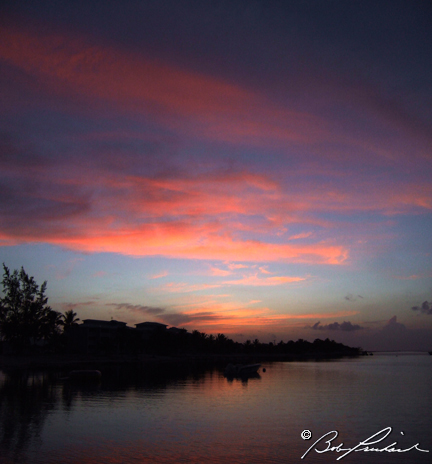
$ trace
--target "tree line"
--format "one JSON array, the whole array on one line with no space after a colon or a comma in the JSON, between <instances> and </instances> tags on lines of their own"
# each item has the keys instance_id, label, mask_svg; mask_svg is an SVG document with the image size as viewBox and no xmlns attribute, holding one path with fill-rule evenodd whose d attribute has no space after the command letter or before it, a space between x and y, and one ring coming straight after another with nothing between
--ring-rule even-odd
<instances>
[{"instance_id":1,"label":"tree line","mask_svg":"<svg viewBox=\"0 0 432 464\"><path fill-rule=\"evenodd\" d=\"M32 347L44 344L54 346L59 344L63 333L70 327L76 324L79 320L73 310L69 310L62 314L48 306L48 299L46 295L47 281L40 286L36 283L35 279L27 274L22 266L20 270L11 271L3 262L3 295L0 299L0 340L7 341L15 352L19 353L28 352Z\"/></svg>"},{"instance_id":2,"label":"tree line","mask_svg":"<svg viewBox=\"0 0 432 464\"><path fill-rule=\"evenodd\" d=\"M36 347L43 347L50 351L59 352L67 350L68 335L70 336L79 319L73 310L69 310L62 314L48 306L48 299L46 295L47 281L40 286L23 269L11 271L3 262L3 295L0 299L0 339L9 343L15 353L28 353L34 351ZM148 337L143 338L139 331L125 327L117 328L115 335L98 348L101 354L141 354L145 353L166 355L203 353L216 354L254 354L309 355L313 354L326 355L336 354L345 355L356 355L361 353L361 348L352 348L328 339L324 340L316 339L313 343L300 339L296 341L261 343L258 339L245 341L244 343L236 342L222 334L211 335L195 330L191 333L183 329L174 333L168 330L157 330Z\"/></svg>"},{"instance_id":3,"label":"tree line","mask_svg":"<svg viewBox=\"0 0 432 464\"><path fill-rule=\"evenodd\" d=\"M262 355L325 356L331 356L335 355L339 356L355 356L363 353L362 348L353 348L329 339L322 340L317 338L313 343L302 339L295 341L291 340L286 342L282 341L265 343L261 342L257 339L251 340L247 340L243 343L234 341L223 334L211 335L195 330L190 334L184 330L178 334L173 334L167 331L153 337L146 341L146 351L158 353L162 353L167 355L180 353L189 354L197 353L210 354L243 354L250 355L257 354Z\"/></svg>"}]
</instances>

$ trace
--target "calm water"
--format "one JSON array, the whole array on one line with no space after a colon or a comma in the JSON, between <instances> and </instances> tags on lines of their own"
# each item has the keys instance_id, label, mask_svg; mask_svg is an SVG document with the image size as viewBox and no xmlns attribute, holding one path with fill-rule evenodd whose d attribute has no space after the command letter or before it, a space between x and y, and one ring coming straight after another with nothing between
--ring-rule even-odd
<instances>
[{"instance_id":1,"label":"calm water","mask_svg":"<svg viewBox=\"0 0 432 464\"><path fill-rule=\"evenodd\" d=\"M328 362L297 362L264 364L266 372L246 382L237 380L229 381L217 370L178 374L170 376L134 369L115 368L105 372L101 385L82 387L56 381L49 374L6 376L0 372L0 463L233 463L322 463L333 462L356 463L432 463L432 357L427 355L380 355L357 359ZM330 452L319 454L312 450L302 461L301 457L314 442L327 432L337 430L340 436L333 441L333 447L343 442L345 448L352 447L388 426L393 428L391 435L374 446L381 448L396 441L401 450L420 442L419 447L430 451L426 453L413 450L405 453L367 452L352 453L337 462L342 453ZM300 433L306 429L312 432L311 440L303 440ZM315 448L324 450L327 445L322 443Z\"/></svg>"}]
</instances>

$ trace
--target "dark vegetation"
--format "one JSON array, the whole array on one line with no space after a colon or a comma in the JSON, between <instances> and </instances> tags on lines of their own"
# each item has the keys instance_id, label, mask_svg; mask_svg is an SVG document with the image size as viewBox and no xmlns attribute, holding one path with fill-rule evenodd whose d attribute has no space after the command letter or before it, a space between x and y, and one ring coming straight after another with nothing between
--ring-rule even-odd
<instances>
[{"instance_id":1,"label":"dark vegetation","mask_svg":"<svg viewBox=\"0 0 432 464\"><path fill-rule=\"evenodd\" d=\"M13 273L3 264L4 273L2 282L4 295L0 300L0 333L2 340L8 342L15 352L20 353L29 351L34 346L43 343L54 345L59 341L63 319L62 315L47 305L48 299L45 294L47 283L45 282L39 287L33 277L28 276L24 269L14 271Z\"/></svg>"},{"instance_id":2,"label":"dark vegetation","mask_svg":"<svg viewBox=\"0 0 432 464\"><path fill-rule=\"evenodd\" d=\"M134 356L143 355L175 356L222 355L316 357L355 356L363 353L360 348L352 348L328 339L324 340L316 339L313 343L303 340L274 343L262 343L257 339L241 343L233 341L223 334L210 335L194 330L191 334L184 329L174 331L166 330L157 330L145 336L138 330L127 327L120 327L113 332L109 339L105 339L93 354L105 356L122 355ZM3 295L0 299L0 354L2 344L7 343L14 354L38 354L42 353L63 354L73 354L70 342L73 332L79 328L77 314L70 310L62 314L48 306L48 299L45 294L47 283L38 286L33 277L29 277L23 268L11 272L3 263Z\"/></svg>"},{"instance_id":3,"label":"dark vegetation","mask_svg":"<svg viewBox=\"0 0 432 464\"><path fill-rule=\"evenodd\" d=\"M322 355L324 356L333 354L353 356L361 354L362 350L358 348L352 348L328 339L324 340L317 339L313 342L309 342L305 340L301 339L293 341L274 343L261 343L257 338L253 341L247 340L243 343L236 342L222 334L216 336L210 335L194 330L191 334L184 331L178 334L172 334L168 332L155 335L144 343L145 350L149 353L170 355L175 354L192 354L196 353L211 354L220 354L224 355L231 354L258 355Z\"/></svg>"}]
</instances>

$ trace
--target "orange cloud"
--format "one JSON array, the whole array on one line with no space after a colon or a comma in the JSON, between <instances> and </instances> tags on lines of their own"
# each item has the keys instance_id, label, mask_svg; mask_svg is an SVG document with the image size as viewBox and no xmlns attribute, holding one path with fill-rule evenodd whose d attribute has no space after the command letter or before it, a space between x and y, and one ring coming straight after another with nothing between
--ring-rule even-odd
<instances>
[{"instance_id":1,"label":"orange cloud","mask_svg":"<svg viewBox=\"0 0 432 464\"><path fill-rule=\"evenodd\" d=\"M4 221L3 238L9 238L10 243L29 242L46 242L75 250L87 252L112 252L138 256L151 256L160 255L174 258L209 259L229 262L234 261L252 262L285 261L330 264L341 264L348 258L348 251L344 246L322 241L310 244L287 243L280 239L277 233L281 222L290 220L285 202L280 203L281 187L266 176L243 172L232 173L225 176L212 174L199 177L151 178L95 172L77 173L72 168L61 176L51 177L53 184L44 183L46 173L32 173L32 182L42 185L35 197L30 190L29 196L23 204L22 190L18 192L15 206L11 214L15 218ZM16 166L16 175L24 181L28 175ZM34 213L47 204L51 207L46 214ZM239 268L245 264L229 264L227 269ZM33 201L34 205L26 215L22 213ZM276 210L282 216L277 220L272 219ZM250 233L257 237L249 238Z\"/></svg>"},{"instance_id":2,"label":"orange cloud","mask_svg":"<svg viewBox=\"0 0 432 464\"><path fill-rule=\"evenodd\" d=\"M131 231L123 230L118 233L107 234L105 230L89 231L89 236L84 235L65 238L56 236L50 237L43 237L44 241L75 250L89 252L111 252L137 256L150 256L161 255L173 258L224 260L229 259L235 256L245 261L284 261L327 264L342 264L349 254L342 246L332 246L320 243L315 245L301 246L272 244L249 240L241 241L234 241L229 237L205 235L205 231L183 226L157 224L144 227ZM27 237L27 241L39 241L34 237Z\"/></svg>"},{"instance_id":3,"label":"orange cloud","mask_svg":"<svg viewBox=\"0 0 432 464\"><path fill-rule=\"evenodd\" d=\"M221 331L228 333L238 331L239 327L246 329L260 328L269 330L276 327L280 329L299 326L295 321L340 318L352 316L359 313L355 311L341 311L325 313L285 314L272 314L269 308L264 307L260 308L247 308L230 303L225 304L220 304L208 305L199 309L160 315L159 319L165 323L187 327L193 327L194 329L203 330L213 333Z\"/></svg>"},{"instance_id":4,"label":"orange cloud","mask_svg":"<svg viewBox=\"0 0 432 464\"><path fill-rule=\"evenodd\" d=\"M0 240L5 244L45 242L84 252L113 252L139 256L159 255L178 258L225 260L230 271L246 266L231 261L256 262L283 261L328 264L343 264L349 257L348 247L339 243L336 235L330 240L318 239L324 235L306 233L284 238L279 232L293 222L306 225L317 224L323 228L335 230L331 220L316 219L315 213L335 212L351 214L360 211L376 211L385 214L394 214L410 210L417 207L428 208L432 197L432 187L410 185L400 186L396 192L378 186L368 189L360 184L355 190L327 190L322 186L292 193L281 183L277 183L267 176L240 172L225 175L209 174L196 177L183 175L171 178L151 178L93 171L83 173L66 168L54 177L55 165L46 167L45 172L29 172L11 164L8 168L12 178L25 184L29 181L41 187L36 190L19 188L16 199L10 198L10 211L0 224ZM292 238L309 238L307 243ZM45 182L47 175L53 182ZM219 270L219 275L227 271Z\"/></svg>"}]
</instances>

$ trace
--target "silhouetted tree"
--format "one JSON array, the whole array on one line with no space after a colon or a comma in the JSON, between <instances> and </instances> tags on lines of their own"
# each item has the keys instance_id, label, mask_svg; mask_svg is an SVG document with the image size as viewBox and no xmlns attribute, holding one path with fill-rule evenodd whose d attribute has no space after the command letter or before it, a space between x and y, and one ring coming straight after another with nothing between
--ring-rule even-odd
<instances>
[{"instance_id":1,"label":"silhouetted tree","mask_svg":"<svg viewBox=\"0 0 432 464\"><path fill-rule=\"evenodd\" d=\"M77 322L81 320L75 316L77 316L77 313L76 313L71 309L71 310L66 311L62 317L63 319L61 323L63 326L65 331L66 331L71 327L78 325Z\"/></svg>"},{"instance_id":2,"label":"silhouetted tree","mask_svg":"<svg viewBox=\"0 0 432 464\"><path fill-rule=\"evenodd\" d=\"M39 288L33 277L28 275L22 266L21 271L15 270L12 274L7 266L3 263L4 274L2 283L4 296L0 300L0 334L3 339L9 342L18 351L22 351L42 340L48 341L59 334L59 328L61 324L61 314L51 309L47 304L48 299L45 294L47 284L46 280Z\"/></svg>"}]
</instances>

